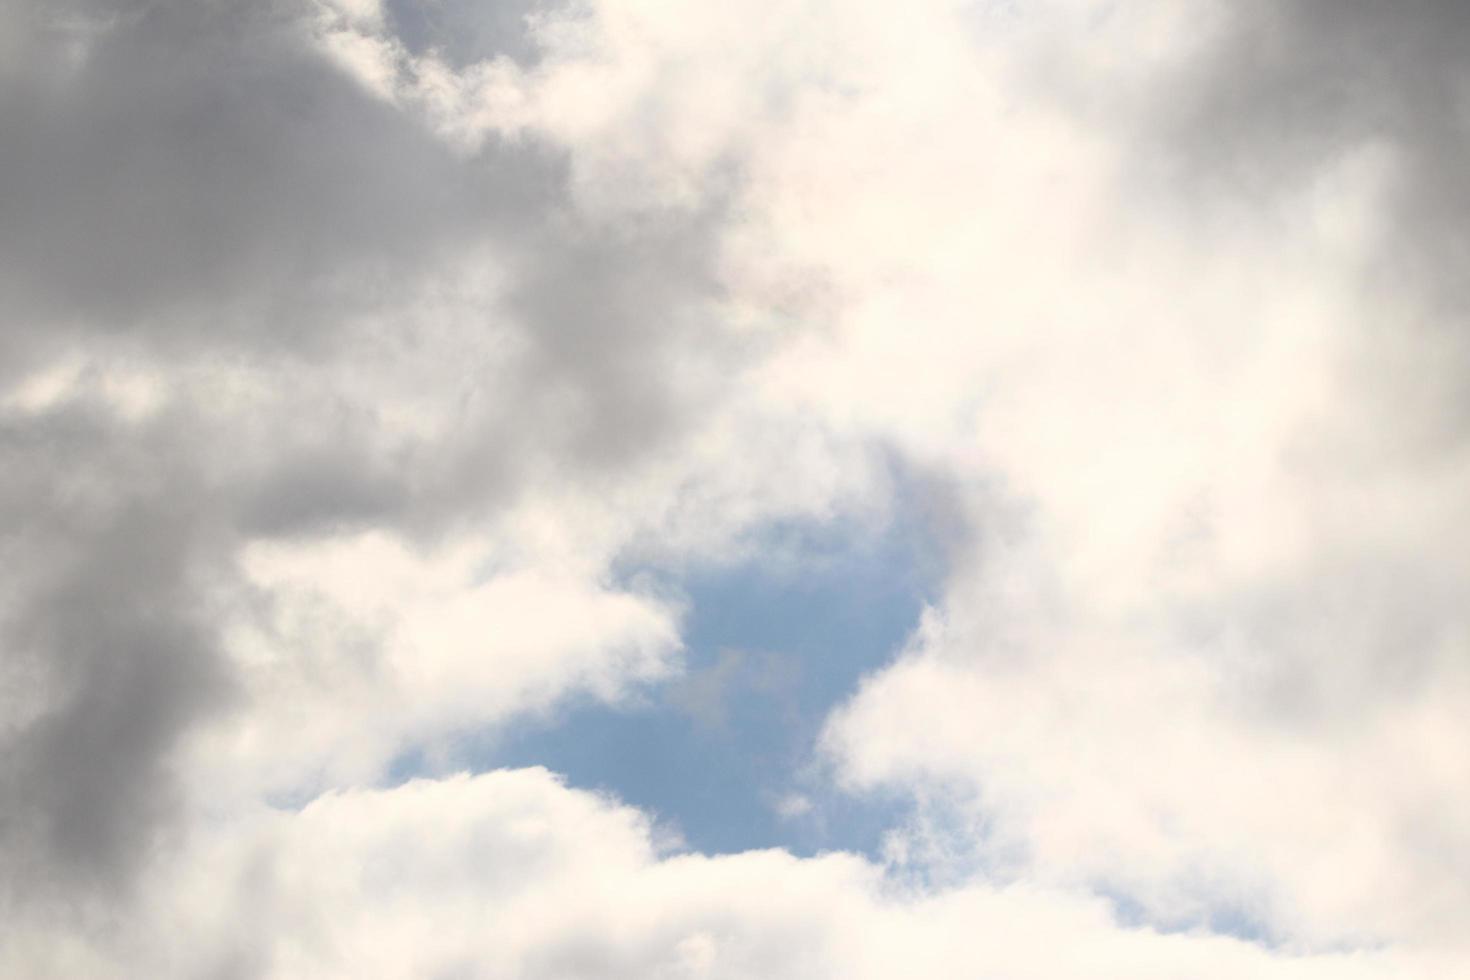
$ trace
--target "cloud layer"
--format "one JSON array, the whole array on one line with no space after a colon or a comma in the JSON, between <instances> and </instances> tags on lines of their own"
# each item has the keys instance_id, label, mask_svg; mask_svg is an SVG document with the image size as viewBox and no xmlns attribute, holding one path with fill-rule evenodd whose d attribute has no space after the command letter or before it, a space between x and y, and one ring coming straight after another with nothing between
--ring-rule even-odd
<instances>
[{"instance_id":1,"label":"cloud layer","mask_svg":"<svg viewBox=\"0 0 1470 980\"><path fill-rule=\"evenodd\" d=\"M788 0L723 11L632 0L553 5L357 0L0 2L0 559L0 967L17 975L668 977L1431 977L1464 968L1470 814L1463 715L1470 696L1464 323L1465 18L1454 3L1098 4ZM832 799L877 792L905 802L882 855L688 852L673 826L532 768L463 775L464 747L589 699L635 710L651 685L721 709L683 670L684 572L760 557L773 525L835 525L875 536L905 514L940 540L944 581L907 645L830 716L806 777Z\"/></svg>"}]
</instances>

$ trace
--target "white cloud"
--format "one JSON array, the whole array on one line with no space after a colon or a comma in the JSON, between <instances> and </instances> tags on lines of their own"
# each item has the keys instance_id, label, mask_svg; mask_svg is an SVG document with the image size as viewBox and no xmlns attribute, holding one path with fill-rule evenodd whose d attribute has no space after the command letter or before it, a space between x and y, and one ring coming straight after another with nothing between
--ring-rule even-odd
<instances>
[{"instance_id":1,"label":"white cloud","mask_svg":"<svg viewBox=\"0 0 1470 980\"><path fill-rule=\"evenodd\" d=\"M1395 296L1365 298L1359 284L1379 245L1396 157L1380 143L1352 149L1266 213L1245 202L1191 202L1138 182L1139 87L1200 55L1176 7L1097 24L1093 7L1060 8L1029 24L935 5L897 21L859 4L839 19L806 5L774 5L754 28L651 5L600 4L589 17L547 27L551 58L529 82L541 132L570 147L582 205L603 216L654 205L683 207L717 160L739 161L743 215L724 253L735 282L755 290L797 269L823 283L832 330L808 333L759 374L766 403L881 440L955 479L983 544L945 596L942 633L868 688L832 730L838 756L858 783L913 784L914 773L973 782L981 802L977 817L1027 857L1019 874L1122 892L1162 922L1198 922L1240 908L1281 938L1320 943L1396 938L1445 943L1467 898L1455 885L1457 864L1424 860L1420 834L1460 855L1459 817L1467 803L1438 759L1412 749L1462 704L1463 574L1450 542L1463 514L1464 466L1405 467L1375 433L1415 423L1396 405L1364 404L1354 363L1419 354L1374 326L1416 314ZM1068 72L1098 88L1086 96L1049 82L1057 50L1086 53ZM1389 658L1417 663L1405 688L1380 701ZM1411 569L1425 600L1395 590L1393 568ZM799 29L805 15L835 28L816 37Z\"/></svg>"},{"instance_id":2,"label":"white cloud","mask_svg":"<svg viewBox=\"0 0 1470 980\"><path fill-rule=\"evenodd\" d=\"M326 794L298 812L263 812L200 831L187 857L155 883L141 928L85 952L48 946L46 963L65 963L98 977L156 971L172 975L413 976L749 978L1033 977L1057 980L1100 976L1230 978L1244 976L1295 980L1397 977L1409 962L1384 953L1291 957L1228 938L1122 928L1099 901L1033 886L973 886L934 896L910 894L886 886L880 869L845 854L802 860L775 850L714 858L662 850L640 814L595 796L567 789L542 770L516 770L409 783L394 789ZM0 954L7 969L35 970L24 935Z\"/></svg>"},{"instance_id":3,"label":"white cloud","mask_svg":"<svg viewBox=\"0 0 1470 980\"><path fill-rule=\"evenodd\" d=\"M508 721L545 712L570 693L580 692L611 701L678 669L678 611L649 596L623 592L542 566L485 573L476 568L494 550L477 541L462 541L447 553L416 555L394 540L373 534L309 546L257 544L243 554L247 585L266 600L240 617L227 635L228 652L237 661L250 710L202 738L195 754L204 779L220 790L228 780L246 778L246 789L298 793L374 779L397 754L412 748L431 750L447 738L505 725Z\"/></svg>"}]
</instances>

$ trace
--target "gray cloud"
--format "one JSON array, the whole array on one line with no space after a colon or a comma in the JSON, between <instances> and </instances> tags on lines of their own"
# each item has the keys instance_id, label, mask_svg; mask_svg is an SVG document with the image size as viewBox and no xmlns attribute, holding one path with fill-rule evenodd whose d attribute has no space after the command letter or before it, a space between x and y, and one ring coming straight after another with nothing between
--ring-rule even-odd
<instances>
[{"instance_id":1,"label":"gray cloud","mask_svg":"<svg viewBox=\"0 0 1470 980\"><path fill-rule=\"evenodd\" d=\"M1447 0L1423 0L1391 5L1359 0L1228 4L1220 36L1152 101L1159 143L1189 192L1228 206L1273 207L1360 151L1387 153L1386 183L1372 209L1366 260L1355 284L1363 317L1336 325L1332 368L1346 398L1333 419L1304 429L1293 439L1293 470L1327 489L1370 484L1389 475L1433 482L1470 436L1470 332L1467 328L1465 262L1470 250L1470 64L1470 7ZM1464 592L1452 558L1413 545L1337 548L1300 583L1272 582L1269 601L1256 594L1234 597L1225 618L1248 623L1256 645L1276 652L1254 691L1280 707L1280 718L1314 717L1314 704L1343 702L1359 707L1383 694L1433 682L1432 661L1458 622ZM1338 654L1339 669L1329 674L1302 663L1331 645L1323 625L1350 623L1355 642Z\"/></svg>"},{"instance_id":2,"label":"gray cloud","mask_svg":"<svg viewBox=\"0 0 1470 980\"><path fill-rule=\"evenodd\" d=\"M96 35L63 77L11 79L0 96L0 116L11 135L3 149L5 239L1 259L8 295L29 301L11 314L83 319L106 329L208 326L211 341L242 330L254 340L296 345L310 339L302 307L340 283L339 303L369 274L390 265L411 274L464 229L456 218L481 194L443 147L305 49L295 24L270 5L157 3L139 7L131 16L106 18L102 9L74 9L68 16L97 21ZM60 59L59 42L41 30L38 44Z\"/></svg>"},{"instance_id":3,"label":"gray cloud","mask_svg":"<svg viewBox=\"0 0 1470 980\"><path fill-rule=\"evenodd\" d=\"M1401 152L1402 169L1392 189L1399 227L1384 255L1396 277L1422 279L1452 302L1462 300L1460 277L1446 274L1462 262L1467 246L1470 193L1462 177L1470 157L1470 114L1465 95L1470 69L1465 53L1470 36L1470 9L1451 0L1426 0L1390 5L1362 1L1296 0L1286 3L1250 3L1231 6L1223 39L1210 56L1186 72L1193 76L1169 96L1172 129L1195 166L1259 191L1287 188L1349 150L1383 140Z\"/></svg>"},{"instance_id":4,"label":"gray cloud","mask_svg":"<svg viewBox=\"0 0 1470 980\"><path fill-rule=\"evenodd\" d=\"M463 65L501 56L526 64L539 62L540 50L528 34L528 19L546 11L547 6L532 0L497 0L488 4L471 0L388 0L386 8L396 36L414 53L434 50L453 64Z\"/></svg>"},{"instance_id":5,"label":"gray cloud","mask_svg":"<svg viewBox=\"0 0 1470 980\"><path fill-rule=\"evenodd\" d=\"M4 700L15 719L0 735L0 865L6 869L6 905L127 894L130 879L170 828L181 790L171 769L175 751L196 722L228 707L235 686L218 637L223 608L243 600L234 564L240 545L254 538L328 534L372 526L429 538L490 513L538 481L609 472L669 439L708 391L679 372L712 323L700 312L718 297L710 270L721 214L663 215L634 233L580 227L568 218L563 155L531 140L465 152L438 140L421 121L370 94L310 48L301 4L146 2L121 5L75 2L41 8L19 3L0 5L0 34L18 37L0 72L0 375L7 387L70 351L88 363L77 390L42 408L7 410L0 422L5 566L21 571L3 599ZM431 436L395 431L352 375L422 354L416 305L439 298L445 273L477 249L502 265L511 282L500 301L456 300L470 342L500 336L520 353L477 372L479 347L428 354L422 399L453 424ZM460 33L470 8L398 5L390 13L420 48L452 36L463 59L506 51L527 59L533 49L505 7L473 39ZM168 403L160 415L133 423L118 417L102 390L109 367L145 367ZM233 406L206 378L222 368L246 373L263 391Z\"/></svg>"},{"instance_id":6,"label":"gray cloud","mask_svg":"<svg viewBox=\"0 0 1470 980\"><path fill-rule=\"evenodd\" d=\"M113 422L85 410L71 410L21 425L9 419L0 427L5 525L10 530L0 547L7 568L21 571L6 590L3 636L7 681L4 699L12 715L28 719L0 735L0 860L6 868L4 902L68 899L77 890L117 896L169 825L177 788L168 770L168 750L193 721L230 697L230 679L215 651L217 641L210 615L210 579L221 571L221 541L201 521L208 511L193 502L198 477L172 451L166 426L127 441Z\"/></svg>"}]
</instances>

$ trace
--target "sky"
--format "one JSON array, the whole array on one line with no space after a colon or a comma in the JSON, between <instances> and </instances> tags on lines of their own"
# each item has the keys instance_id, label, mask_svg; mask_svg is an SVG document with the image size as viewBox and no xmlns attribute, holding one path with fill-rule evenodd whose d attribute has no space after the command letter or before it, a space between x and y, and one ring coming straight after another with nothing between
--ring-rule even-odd
<instances>
[{"instance_id":1,"label":"sky","mask_svg":"<svg viewBox=\"0 0 1470 980\"><path fill-rule=\"evenodd\" d=\"M1450 0L914 0L762 0L730 5L630 0L0 0L0 949L2 977L1001 980L1436 980L1470 973L1470 295L1470 7Z\"/></svg>"}]
</instances>

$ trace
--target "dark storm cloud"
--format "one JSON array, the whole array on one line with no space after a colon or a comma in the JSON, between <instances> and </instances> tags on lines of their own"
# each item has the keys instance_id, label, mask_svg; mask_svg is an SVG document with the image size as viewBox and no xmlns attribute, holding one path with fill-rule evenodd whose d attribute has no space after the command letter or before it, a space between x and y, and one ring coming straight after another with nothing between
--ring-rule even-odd
<instances>
[{"instance_id":1,"label":"dark storm cloud","mask_svg":"<svg viewBox=\"0 0 1470 980\"><path fill-rule=\"evenodd\" d=\"M120 894L168 825L182 791L170 766L181 737L230 703L233 688L219 633L222 607L238 589L233 560L250 537L324 534L373 526L430 535L494 510L538 477L606 472L668 439L700 397L679 369L696 336L718 358L729 352L708 337L716 215L666 215L629 234L565 222L564 156L530 141L465 153L442 144L416 116L388 105L328 64L309 44L306 5L288 2L0 3L0 397L29 372L70 350L99 365L128 362L148 367L171 401L161 416L134 423L117 416L91 374L54 406L6 410L0 422L0 542L10 574L0 627L4 703L17 708L0 738L0 860L10 907L38 898ZM489 248L513 277L505 305L467 312L523 343L511 370L429 391L461 419L437 440L389 433L374 399L337 384L371 342L355 315L366 314L412 349L417 290L468 247ZM189 368L214 359L281 384L234 415L185 379ZM470 15L467 5L421 8L420 45ZM477 42L524 56L527 42L498 13ZM411 6L396 3L389 14L407 25Z\"/></svg>"}]
</instances>

